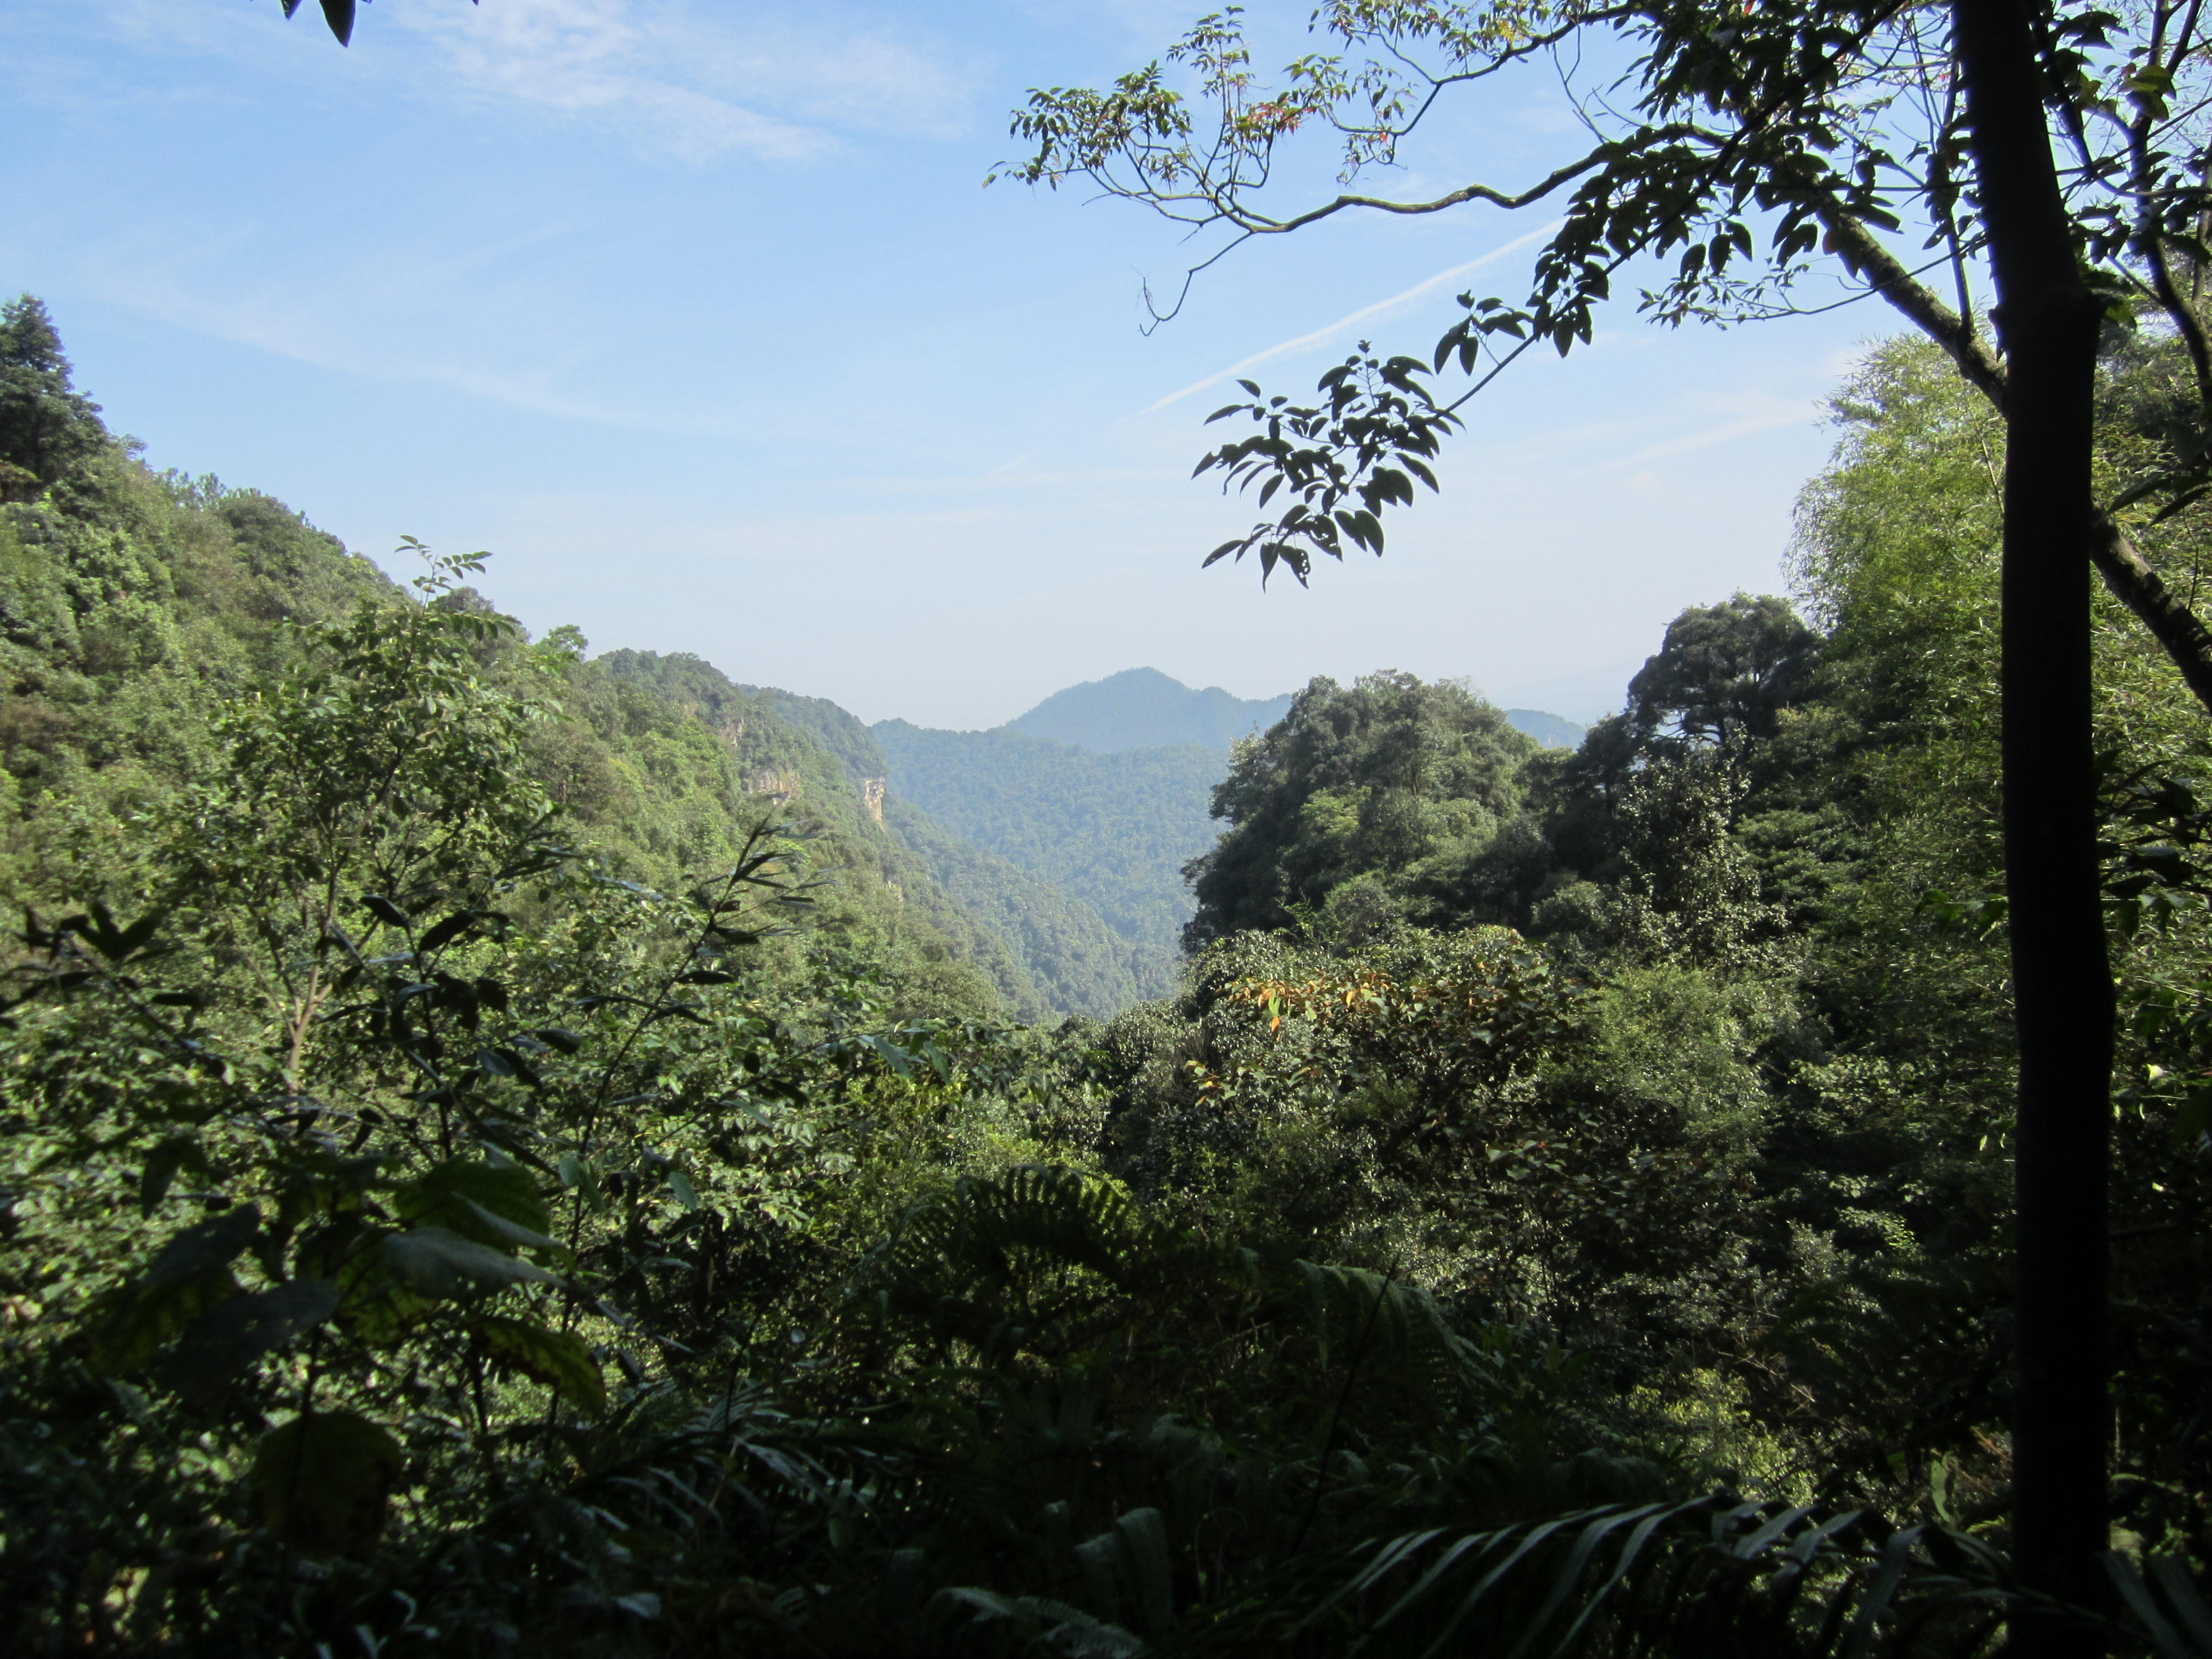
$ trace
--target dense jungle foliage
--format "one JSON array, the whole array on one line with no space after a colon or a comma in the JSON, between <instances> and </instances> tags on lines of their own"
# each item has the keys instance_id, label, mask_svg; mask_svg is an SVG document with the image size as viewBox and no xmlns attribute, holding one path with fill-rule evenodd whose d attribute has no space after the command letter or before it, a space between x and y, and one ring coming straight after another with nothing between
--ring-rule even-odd
<instances>
[{"instance_id":1,"label":"dense jungle foliage","mask_svg":"<svg viewBox=\"0 0 2212 1659\"><path fill-rule=\"evenodd\" d=\"M1615 716L1571 751L1541 750L1464 690L1391 673L1313 685L1233 759L1179 989L1103 1023L1035 1024L1036 989L873 815L864 731L683 658L585 653L573 629L532 641L466 586L480 562L437 556L404 589L264 495L149 472L73 390L44 312L18 301L0 341L5 872L23 908L0 1040L0 1631L16 1653L418 1653L1989 1652L2006 1613L2008 1020L1993 822L1994 422L1915 347L1877 350L1838 399L1836 459L1804 494L1794 562L1801 609L1743 595L1679 617ZM2113 1641L2124 1651L2195 1652L2207 1534L2207 933L2202 723L2162 660L2115 611L2100 631L2112 933L2127 1004L2119 1156ZM2165 362L2112 362L2111 448L2123 454ZM2201 552L2187 516L2158 529L2169 568Z\"/></svg>"}]
</instances>

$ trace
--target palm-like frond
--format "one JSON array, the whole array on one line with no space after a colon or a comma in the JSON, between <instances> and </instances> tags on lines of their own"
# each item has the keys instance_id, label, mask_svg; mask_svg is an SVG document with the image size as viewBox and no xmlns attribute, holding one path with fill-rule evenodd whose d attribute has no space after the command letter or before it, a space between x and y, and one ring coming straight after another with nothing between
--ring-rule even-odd
<instances>
[{"instance_id":1,"label":"palm-like frond","mask_svg":"<svg viewBox=\"0 0 2212 1659\"><path fill-rule=\"evenodd\" d=\"M1434 1297L1394 1277L1364 1269L1300 1261L1294 1264L1303 1295L1298 1307L1322 1368L1357 1367L1360 1384L1370 1390L1382 1385L1421 1393L1444 1403L1498 1392L1503 1385L1492 1354L1452 1328Z\"/></svg>"},{"instance_id":2,"label":"palm-like frond","mask_svg":"<svg viewBox=\"0 0 2212 1659\"><path fill-rule=\"evenodd\" d=\"M2183 1561L2172 1557L2152 1557L2139 1565L2118 1553L2107 1553L2103 1559L2124 1608L2160 1659L2212 1659L2212 1611Z\"/></svg>"},{"instance_id":3,"label":"palm-like frond","mask_svg":"<svg viewBox=\"0 0 2212 1659\"><path fill-rule=\"evenodd\" d=\"M1002 1596L988 1590L959 1586L939 1592L934 1603L956 1613L964 1613L975 1626L1003 1626L1030 1650L1066 1656L1068 1659L1136 1659L1146 1650L1145 1643L1133 1633L1096 1618L1077 1607L1050 1598L1030 1596Z\"/></svg>"},{"instance_id":4,"label":"palm-like frond","mask_svg":"<svg viewBox=\"0 0 2212 1659\"><path fill-rule=\"evenodd\" d=\"M863 1265L857 1281L861 1300L883 1312L915 1322L939 1337L961 1340L988 1354L1014 1346L1066 1340L1139 1293L1169 1286L1180 1267L1194 1266L1193 1246L1182 1236L1148 1218L1114 1185L1058 1167L1027 1164L994 1178L963 1178L951 1194L915 1206Z\"/></svg>"},{"instance_id":5,"label":"palm-like frond","mask_svg":"<svg viewBox=\"0 0 2212 1659\"><path fill-rule=\"evenodd\" d=\"M1420 1656L1477 1651L1506 1659L1554 1659L1565 1656L1695 1656L1704 1659L1864 1659L1868 1655L1971 1656L1995 1650L2007 1612L2018 1602L1996 1557L1976 1540L1934 1528L1893 1528L1866 1510L1834 1511L1717 1497L1687 1503L1610 1505L1479 1533L1436 1528L1374 1541L1360 1549L1353 1573L1322 1590L1323 1569L1301 1567L1306 1594L1290 1585L1256 1616L1224 1615L1195 1644L1225 1651L1271 1638L1294 1651Z\"/></svg>"},{"instance_id":6,"label":"palm-like frond","mask_svg":"<svg viewBox=\"0 0 2212 1659\"><path fill-rule=\"evenodd\" d=\"M1225 1291L1255 1324L1291 1333L1310 1347L1320 1374L1346 1366L1358 1370L1363 1390L1388 1387L1449 1403L1510 1390L1507 1358L1454 1329L1434 1298L1419 1287L1367 1269L1300 1261L1265 1266L1254 1252L1213 1246L1146 1213L1111 1183L1060 1167L1026 1165L994 1177L963 1178L951 1194L914 1206L855 1275L860 1303L994 1355L1015 1346L1048 1353L1075 1346L1117 1319L1162 1314Z\"/></svg>"}]
</instances>

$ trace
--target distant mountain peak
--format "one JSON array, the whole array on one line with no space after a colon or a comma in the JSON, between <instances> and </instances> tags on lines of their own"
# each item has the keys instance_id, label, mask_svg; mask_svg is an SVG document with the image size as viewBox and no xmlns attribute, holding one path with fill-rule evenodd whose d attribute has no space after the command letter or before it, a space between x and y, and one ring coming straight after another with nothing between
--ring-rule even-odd
<instances>
[{"instance_id":1,"label":"distant mountain peak","mask_svg":"<svg viewBox=\"0 0 2212 1659\"><path fill-rule=\"evenodd\" d=\"M1509 724L1532 738L1545 748L1578 748L1588 726L1553 713L1514 708L1503 711Z\"/></svg>"},{"instance_id":2,"label":"distant mountain peak","mask_svg":"<svg viewBox=\"0 0 2212 1659\"><path fill-rule=\"evenodd\" d=\"M1058 691L1006 725L1007 729L1104 754L1134 749L1190 744L1225 750L1238 738L1274 723L1289 709L1292 694L1266 699L1240 699L1217 685L1195 690L1153 667L1130 669Z\"/></svg>"}]
</instances>

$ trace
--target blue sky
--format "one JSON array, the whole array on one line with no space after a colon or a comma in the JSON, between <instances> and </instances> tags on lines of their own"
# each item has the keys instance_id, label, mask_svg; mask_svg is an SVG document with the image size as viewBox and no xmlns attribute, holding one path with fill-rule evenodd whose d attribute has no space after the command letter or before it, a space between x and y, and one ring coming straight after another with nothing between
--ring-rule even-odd
<instances>
[{"instance_id":1,"label":"blue sky","mask_svg":"<svg viewBox=\"0 0 2212 1659\"><path fill-rule=\"evenodd\" d=\"M1466 210L1415 220L1347 219L1234 254L1205 275L1174 323L1143 336L1141 285L1173 283L1189 256L1173 228L1133 206L981 180L1016 150L1006 114L1032 85L1097 82L1153 57L1202 8L1141 0L884 5L645 0L375 0L343 52L307 5L289 26L273 0L19 0L0 16L0 289L48 301L86 388L156 464L267 489L386 566L398 537L494 553L485 591L535 629L574 622L599 648L693 650L741 679L834 698L864 718L988 726L1070 684L1139 665L1253 697L1380 667L1471 678L1497 698L1585 716L1607 703L1681 606L1779 585L1795 494L1829 448L1819 402L1890 317L1870 307L1731 331L1653 330L1620 304L1589 350L1525 360L1473 405L1432 497L1394 521L1388 556L1321 571L1311 592L1197 560L1253 516L1190 474L1227 370L1252 360L1269 389L1301 392L1358 338L1425 351L1466 285L1520 293L1539 219ZM1535 176L1571 143L1557 91L1534 79L1499 87L1437 130L1397 187ZM1291 49L1309 5L1252 9Z\"/></svg>"}]
</instances>

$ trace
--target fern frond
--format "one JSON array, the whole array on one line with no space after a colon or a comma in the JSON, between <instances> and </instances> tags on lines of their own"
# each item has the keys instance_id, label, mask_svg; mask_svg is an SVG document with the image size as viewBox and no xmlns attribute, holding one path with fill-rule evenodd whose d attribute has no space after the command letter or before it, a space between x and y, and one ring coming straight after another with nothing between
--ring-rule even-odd
<instances>
[{"instance_id":1,"label":"fern frond","mask_svg":"<svg viewBox=\"0 0 2212 1659\"><path fill-rule=\"evenodd\" d=\"M1370 1542L1355 1553L1356 1569L1286 1617L1300 1594L1289 1585L1258 1618L1268 1632L1221 1619L1199 1645L1227 1651L1271 1637L1295 1651L1419 1656L1477 1651L1505 1659L1650 1659L1675 1654L1709 1659L1867 1659L1876 1654L1972 1659L1995 1651L2007 1612L2017 1602L1997 1558L1974 1539L1931 1528L1893 1528L1867 1511L1833 1511L1718 1497L1686 1503L1607 1505L1481 1533L1437 1528ZM1316 1589L1328 1570L1310 1563L1297 1575Z\"/></svg>"},{"instance_id":2,"label":"fern frond","mask_svg":"<svg viewBox=\"0 0 2212 1659\"><path fill-rule=\"evenodd\" d=\"M1170 1547L1165 1519L1159 1510L1146 1506L1123 1513L1109 1530L1076 1546L1076 1554L1083 1567L1093 1603L1111 1617L1120 1619L1124 1601L1133 1604L1147 1634L1155 1640L1167 1634L1175 1621Z\"/></svg>"},{"instance_id":3,"label":"fern frond","mask_svg":"<svg viewBox=\"0 0 2212 1659\"><path fill-rule=\"evenodd\" d=\"M988 1589L957 1586L940 1591L934 1599L935 1606L967 1609L974 1624L1006 1624L1033 1645L1038 1642L1071 1659L1133 1659L1144 1651L1146 1644L1132 1632L1097 1619L1070 1605L1049 1598L1030 1596L1002 1596Z\"/></svg>"},{"instance_id":4,"label":"fern frond","mask_svg":"<svg viewBox=\"0 0 2212 1659\"><path fill-rule=\"evenodd\" d=\"M1294 1265L1304 1288L1308 1328L1322 1368L1348 1364L1361 1354L1370 1378L1378 1372L1441 1398L1487 1392L1497 1379L1482 1350L1451 1329L1434 1297L1406 1282L1364 1269L1300 1261Z\"/></svg>"},{"instance_id":5,"label":"fern frond","mask_svg":"<svg viewBox=\"0 0 2212 1659\"><path fill-rule=\"evenodd\" d=\"M915 1206L861 1267L856 1288L881 1311L917 1322L940 1338L957 1338L988 1353L1038 1335L1097 1308L1171 1284L1194 1248L1182 1236L1150 1218L1112 1184L1057 1166L1024 1165L993 1178L963 1177L952 1194Z\"/></svg>"}]
</instances>

